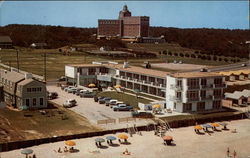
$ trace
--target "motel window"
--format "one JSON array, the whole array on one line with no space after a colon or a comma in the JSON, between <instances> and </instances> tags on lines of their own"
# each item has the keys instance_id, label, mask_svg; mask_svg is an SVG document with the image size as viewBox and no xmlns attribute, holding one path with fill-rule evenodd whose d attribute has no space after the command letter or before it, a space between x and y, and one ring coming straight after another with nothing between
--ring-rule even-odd
<instances>
[{"instance_id":1,"label":"motel window","mask_svg":"<svg viewBox=\"0 0 250 158\"><path fill-rule=\"evenodd\" d=\"M141 80L142 80L146 81L147 79L147 77L143 75L141 75Z\"/></svg>"},{"instance_id":2,"label":"motel window","mask_svg":"<svg viewBox=\"0 0 250 158\"><path fill-rule=\"evenodd\" d=\"M221 106L221 101L213 101L213 109L219 109Z\"/></svg>"},{"instance_id":3,"label":"motel window","mask_svg":"<svg viewBox=\"0 0 250 158\"><path fill-rule=\"evenodd\" d=\"M214 80L214 84L218 85L222 84L222 78L215 78Z\"/></svg>"},{"instance_id":4,"label":"motel window","mask_svg":"<svg viewBox=\"0 0 250 158\"><path fill-rule=\"evenodd\" d=\"M187 94L187 98L192 98L193 99L198 98L198 93L199 95L198 91L188 91Z\"/></svg>"},{"instance_id":5,"label":"motel window","mask_svg":"<svg viewBox=\"0 0 250 158\"><path fill-rule=\"evenodd\" d=\"M201 81L201 85L206 85L207 84L207 80L204 78L202 78Z\"/></svg>"},{"instance_id":6,"label":"motel window","mask_svg":"<svg viewBox=\"0 0 250 158\"><path fill-rule=\"evenodd\" d=\"M32 88L32 92L36 92L36 88Z\"/></svg>"},{"instance_id":7,"label":"motel window","mask_svg":"<svg viewBox=\"0 0 250 158\"><path fill-rule=\"evenodd\" d=\"M35 89L37 90L35 91L41 92L43 90L41 89L43 88L39 87Z\"/></svg>"},{"instance_id":8,"label":"motel window","mask_svg":"<svg viewBox=\"0 0 250 158\"><path fill-rule=\"evenodd\" d=\"M183 111L185 112L193 110L192 109L192 103L183 103Z\"/></svg>"},{"instance_id":9,"label":"motel window","mask_svg":"<svg viewBox=\"0 0 250 158\"><path fill-rule=\"evenodd\" d=\"M217 96L221 96L222 94L222 90L220 89L216 89L212 92L215 93L212 95Z\"/></svg>"},{"instance_id":10,"label":"motel window","mask_svg":"<svg viewBox=\"0 0 250 158\"><path fill-rule=\"evenodd\" d=\"M43 105L43 98L40 98L40 105Z\"/></svg>"},{"instance_id":11,"label":"motel window","mask_svg":"<svg viewBox=\"0 0 250 158\"><path fill-rule=\"evenodd\" d=\"M205 110L205 102L198 102L197 105L197 111L200 111Z\"/></svg>"},{"instance_id":12,"label":"motel window","mask_svg":"<svg viewBox=\"0 0 250 158\"><path fill-rule=\"evenodd\" d=\"M188 79L188 86L191 87L199 87L199 79Z\"/></svg>"},{"instance_id":13,"label":"motel window","mask_svg":"<svg viewBox=\"0 0 250 158\"><path fill-rule=\"evenodd\" d=\"M205 98L206 96L206 90L201 90L200 93L200 97Z\"/></svg>"},{"instance_id":14,"label":"motel window","mask_svg":"<svg viewBox=\"0 0 250 158\"><path fill-rule=\"evenodd\" d=\"M31 92L31 88L27 88L27 92Z\"/></svg>"},{"instance_id":15,"label":"motel window","mask_svg":"<svg viewBox=\"0 0 250 158\"><path fill-rule=\"evenodd\" d=\"M153 77L149 77L149 81L151 82L155 82L155 78Z\"/></svg>"},{"instance_id":16,"label":"motel window","mask_svg":"<svg viewBox=\"0 0 250 158\"><path fill-rule=\"evenodd\" d=\"M177 85L178 87L182 87L182 80L177 80Z\"/></svg>"},{"instance_id":17,"label":"motel window","mask_svg":"<svg viewBox=\"0 0 250 158\"><path fill-rule=\"evenodd\" d=\"M36 106L36 98L33 98L32 103L33 101L33 106Z\"/></svg>"},{"instance_id":18,"label":"motel window","mask_svg":"<svg viewBox=\"0 0 250 158\"><path fill-rule=\"evenodd\" d=\"M181 99L181 95L182 93L181 92L177 92L176 94L177 98Z\"/></svg>"},{"instance_id":19,"label":"motel window","mask_svg":"<svg viewBox=\"0 0 250 158\"><path fill-rule=\"evenodd\" d=\"M30 102L29 99L26 99L25 102L26 106L30 106Z\"/></svg>"}]
</instances>

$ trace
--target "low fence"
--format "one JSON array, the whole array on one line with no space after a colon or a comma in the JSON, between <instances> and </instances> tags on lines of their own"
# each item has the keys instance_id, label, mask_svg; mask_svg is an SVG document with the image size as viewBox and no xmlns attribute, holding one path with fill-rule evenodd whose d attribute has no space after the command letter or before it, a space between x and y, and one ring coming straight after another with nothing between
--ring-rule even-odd
<instances>
[{"instance_id":1,"label":"low fence","mask_svg":"<svg viewBox=\"0 0 250 158\"><path fill-rule=\"evenodd\" d=\"M97 120L97 124L100 125L114 124L119 123L124 123L133 122L131 121L136 122L136 119L138 118L129 117L126 117L122 118L118 118L117 122L116 119L111 119L101 120Z\"/></svg>"},{"instance_id":2,"label":"low fence","mask_svg":"<svg viewBox=\"0 0 250 158\"><path fill-rule=\"evenodd\" d=\"M93 132L78 134L62 136L46 138L36 139L30 140L26 140L11 142L1 143L0 146L0 152L13 150L23 148L29 147L42 144L55 142L69 140L73 139L88 138L86 137L102 136L108 134L113 134L119 132L127 132L127 128L121 128L123 129L118 129L101 131ZM169 124L171 128L176 128L181 127L192 126L196 124L196 122L200 124L210 122L220 121L224 121L242 119L246 118L246 117L243 112L235 115L228 116L224 116L216 118L210 118L195 120L177 120L169 121ZM149 129L153 129L154 124L150 125L144 126L137 126L138 131L148 130Z\"/></svg>"},{"instance_id":3,"label":"low fence","mask_svg":"<svg viewBox=\"0 0 250 158\"><path fill-rule=\"evenodd\" d=\"M116 123L116 119L107 119L105 120L97 120L97 124L99 125L103 124L107 124L106 125L110 123L111 125L112 123L115 124Z\"/></svg>"}]
</instances>

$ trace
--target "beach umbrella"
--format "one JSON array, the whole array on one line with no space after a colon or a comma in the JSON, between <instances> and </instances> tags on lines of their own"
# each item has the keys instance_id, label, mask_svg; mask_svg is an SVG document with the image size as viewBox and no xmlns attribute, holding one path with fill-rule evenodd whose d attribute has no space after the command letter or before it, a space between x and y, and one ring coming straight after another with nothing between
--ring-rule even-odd
<instances>
[{"instance_id":1,"label":"beach umbrella","mask_svg":"<svg viewBox=\"0 0 250 158\"><path fill-rule=\"evenodd\" d=\"M28 155L33 153L33 150L31 149L23 149L21 150L21 154L27 155L26 156L26 158L28 157Z\"/></svg>"},{"instance_id":2,"label":"beach umbrella","mask_svg":"<svg viewBox=\"0 0 250 158\"><path fill-rule=\"evenodd\" d=\"M116 137L112 136L111 136L107 136L106 139L109 140L113 140L111 141L116 140Z\"/></svg>"},{"instance_id":3,"label":"beach umbrella","mask_svg":"<svg viewBox=\"0 0 250 158\"><path fill-rule=\"evenodd\" d=\"M218 127L221 126L217 123L211 123L210 125L214 127Z\"/></svg>"},{"instance_id":4,"label":"beach umbrella","mask_svg":"<svg viewBox=\"0 0 250 158\"><path fill-rule=\"evenodd\" d=\"M122 134L118 134L118 138L121 139L128 139L128 136L126 134L120 133Z\"/></svg>"},{"instance_id":5,"label":"beach umbrella","mask_svg":"<svg viewBox=\"0 0 250 158\"><path fill-rule=\"evenodd\" d=\"M203 129L200 125L196 125L195 127L194 125L194 129L198 130L202 130Z\"/></svg>"},{"instance_id":6,"label":"beach umbrella","mask_svg":"<svg viewBox=\"0 0 250 158\"><path fill-rule=\"evenodd\" d=\"M202 127L205 128L212 128L214 127L208 124L202 124Z\"/></svg>"},{"instance_id":7,"label":"beach umbrella","mask_svg":"<svg viewBox=\"0 0 250 158\"><path fill-rule=\"evenodd\" d=\"M155 104L151 107L154 108L160 108L162 106L159 104Z\"/></svg>"},{"instance_id":8,"label":"beach umbrella","mask_svg":"<svg viewBox=\"0 0 250 158\"><path fill-rule=\"evenodd\" d=\"M229 125L225 122L220 122L218 123L222 126L224 126Z\"/></svg>"},{"instance_id":9,"label":"beach umbrella","mask_svg":"<svg viewBox=\"0 0 250 158\"><path fill-rule=\"evenodd\" d=\"M165 141L169 141L173 140L173 137L171 136L164 136L161 138Z\"/></svg>"},{"instance_id":10,"label":"beach umbrella","mask_svg":"<svg viewBox=\"0 0 250 158\"><path fill-rule=\"evenodd\" d=\"M102 138L96 138L95 141L98 142L104 142L106 141Z\"/></svg>"},{"instance_id":11,"label":"beach umbrella","mask_svg":"<svg viewBox=\"0 0 250 158\"><path fill-rule=\"evenodd\" d=\"M121 88L123 86L119 85L115 85L114 88Z\"/></svg>"},{"instance_id":12,"label":"beach umbrella","mask_svg":"<svg viewBox=\"0 0 250 158\"><path fill-rule=\"evenodd\" d=\"M87 86L89 87L95 87L96 85L92 83Z\"/></svg>"},{"instance_id":13,"label":"beach umbrella","mask_svg":"<svg viewBox=\"0 0 250 158\"><path fill-rule=\"evenodd\" d=\"M73 141L69 140L70 141L65 141L65 144L69 146L75 146L77 144Z\"/></svg>"}]
</instances>

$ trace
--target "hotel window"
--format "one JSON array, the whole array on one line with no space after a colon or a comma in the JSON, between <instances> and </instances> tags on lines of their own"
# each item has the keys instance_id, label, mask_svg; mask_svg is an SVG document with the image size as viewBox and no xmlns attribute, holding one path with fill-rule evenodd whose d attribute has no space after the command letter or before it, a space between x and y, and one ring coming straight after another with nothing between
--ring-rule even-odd
<instances>
[{"instance_id":1,"label":"hotel window","mask_svg":"<svg viewBox=\"0 0 250 158\"><path fill-rule=\"evenodd\" d=\"M39 87L37 88L36 88L38 92L41 92L43 90L41 89L43 88Z\"/></svg>"},{"instance_id":2,"label":"hotel window","mask_svg":"<svg viewBox=\"0 0 250 158\"><path fill-rule=\"evenodd\" d=\"M40 105L43 105L43 98L40 98Z\"/></svg>"},{"instance_id":3,"label":"hotel window","mask_svg":"<svg viewBox=\"0 0 250 158\"><path fill-rule=\"evenodd\" d=\"M195 99L198 98L198 93L199 95L198 91L188 91L187 94L187 98L191 99Z\"/></svg>"},{"instance_id":4,"label":"hotel window","mask_svg":"<svg viewBox=\"0 0 250 158\"><path fill-rule=\"evenodd\" d=\"M192 109L192 103L183 103L183 111L185 112L193 110Z\"/></svg>"},{"instance_id":5,"label":"hotel window","mask_svg":"<svg viewBox=\"0 0 250 158\"><path fill-rule=\"evenodd\" d=\"M96 69L94 68L89 68L88 71L88 75L95 75Z\"/></svg>"},{"instance_id":6,"label":"hotel window","mask_svg":"<svg viewBox=\"0 0 250 158\"><path fill-rule=\"evenodd\" d=\"M36 92L36 88L32 88L32 92Z\"/></svg>"},{"instance_id":7,"label":"hotel window","mask_svg":"<svg viewBox=\"0 0 250 158\"><path fill-rule=\"evenodd\" d=\"M219 109L221 106L221 101L213 101L213 109Z\"/></svg>"},{"instance_id":8,"label":"hotel window","mask_svg":"<svg viewBox=\"0 0 250 158\"><path fill-rule=\"evenodd\" d=\"M29 99L27 99L25 100L26 106L30 106L30 102Z\"/></svg>"},{"instance_id":9,"label":"hotel window","mask_svg":"<svg viewBox=\"0 0 250 158\"><path fill-rule=\"evenodd\" d=\"M201 90L200 93L200 97L205 98L206 96L206 90Z\"/></svg>"},{"instance_id":10,"label":"hotel window","mask_svg":"<svg viewBox=\"0 0 250 158\"><path fill-rule=\"evenodd\" d=\"M27 88L27 92L31 92L31 88Z\"/></svg>"},{"instance_id":11,"label":"hotel window","mask_svg":"<svg viewBox=\"0 0 250 158\"><path fill-rule=\"evenodd\" d=\"M36 98L33 98L32 103L33 101L33 106L36 106Z\"/></svg>"},{"instance_id":12,"label":"hotel window","mask_svg":"<svg viewBox=\"0 0 250 158\"><path fill-rule=\"evenodd\" d=\"M216 89L213 91L213 95L216 96L221 96L222 94L222 93L221 89Z\"/></svg>"},{"instance_id":13,"label":"hotel window","mask_svg":"<svg viewBox=\"0 0 250 158\"><path fill-rule=\"evenodd\" d=\"M177 80L177 85L178 87L182 87L182 80Z\"/></svg>"},{"instance_id":14,"label":"hotel window","mask_svg":"<svg viewBox=\"0 0 250 158\"><path fill-rule=\"evenodd\" d=\"M200 111L205 110L205 102L198 102L197 105L197 111Z\"/></svg>"},{"instance_id":15,"label":"hotel window","mask_svg":"<svg viewBox=\"0 0 250 158\"><path fill-rule=\"evenodd\" d=\"M151 82L155 82L155 78L153 77L149 77L149 81Z\"/></svg>"},{"instance_id":16,"label":"hotel window","mask_svg":"<svg viewBox=\"0 0 250 158\"><path fill-rule=\"evenodd\" d=\"M206 85L207 84L207 80L204 78L202 78L201 81L201 85Z\"/></svg>"},{"instance_id":17,"label":"hotel window","mask_svg":"<svg viewBox=\"0 0 250 158\"><path fill-rule=\"evenodd\" d=\"M199 79L188 79L188 86L194 88L199 87Z\"/></svg>"},{"instance_id":18,"label":"hotel window","mask_svg":"<svg viewBox=\"0 0 250 158\"><path fill-rule=\"evenodd\" d=\"M214 80L214 84L218 85L222 84L222 78L215 78Z\"/></svg>"}]
</instances>

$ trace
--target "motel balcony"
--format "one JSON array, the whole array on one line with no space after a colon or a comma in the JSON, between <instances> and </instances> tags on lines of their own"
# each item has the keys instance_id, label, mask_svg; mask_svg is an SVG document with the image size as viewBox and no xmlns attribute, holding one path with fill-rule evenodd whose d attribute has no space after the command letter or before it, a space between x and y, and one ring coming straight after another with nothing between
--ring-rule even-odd
<instances>
[{"instance_id":1,"label":"motel balcony","mask_svg":"<svg viewBox=\"0 0 250 158\"><path fill-rule=\"evenodd\" d=\"M175 96L170 96L170 98L168 98L172 101L177 102L182 102L182 98L179 98Z\"/></svg>"},{"instance_id":2,"label":"motel balcony","mask_svg":"<svg viewBox=\"0 0 250 158\"><path fill-rule=\"evenodd\" d=\"M209 89L213 88L213 85L211 84L207 84L205 85L200 85L201 89Z\"/></svg>"},{"instance_id":3,"label":"motel balcony","mask_svg":"<svg viewBox=\"0 0 250 158\"><path fill-rule=\"evenodd\" d=\"M213 88L226 88L226 84L215 84L214 83Z\"/></svg>"},{"instance_id":4,"label":"motel balcony","mask_svg":"<svg viewBox=\"0 0 250 158\"><path fill-rule=\"evenodd\" d=\"M181 91L182 90L182 86L178 86L178 85L171 84L170 87L172 89L177 91Z\"/></svg>"},{"instance_id":5,"label":"motel balcony","mask_svg":"<svg viewBox=\"0 0 250 158\"><path fill-rule=\"evenodd\" d=\"M187 86L187 89L190 90L196 90L200 89L200 86L198 85L196 86Z\"/></svg>"},{"instance_id":6,"label":"motel balcony","mask_svg":"<svg viewBox=\"0 0 250 158\"><path fill-rule=\"evenodd\" d=\"M214 98L210 95L208 96L204 96L200 97L200 101L211 100Z\"/></svg>"},{"instance_id":7,"label":"motel balcony","mask_svg":"<svg viewBox=\"0 0 250 158\"><path fill-rule=\"evenodd\" d=\"M215 95L214 97L213 95L213 100L220 99L224 99L224 96L222 95Z\"/></svg>"},{"instance_id":8,"label":"motel balcony","mask_svg":"<svg viewBox=\"0 0 250 158\"><path fill-rule=\"evenodd\" d=\"M198 101L200 101L200 98L198 97L196 98L187 98L187 102Z\"/></svg>"}]
</instances>

